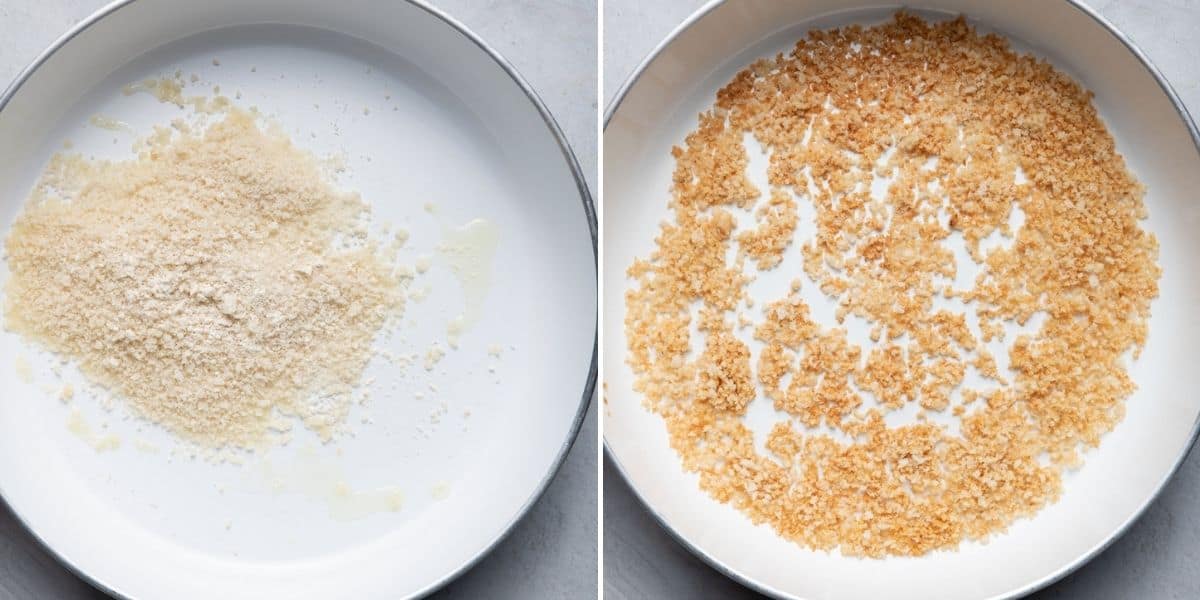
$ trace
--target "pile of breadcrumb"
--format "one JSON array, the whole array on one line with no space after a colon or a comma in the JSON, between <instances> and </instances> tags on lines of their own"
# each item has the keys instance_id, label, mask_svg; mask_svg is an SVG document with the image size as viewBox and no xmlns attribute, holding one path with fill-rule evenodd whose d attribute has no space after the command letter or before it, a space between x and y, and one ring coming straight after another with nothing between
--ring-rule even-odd
<instances>
[{"instance_id":1,"label":"pile of breadcrumb","mask_svg":"<svg viewBox=\"0 0 1200 600\"><path fill-rule=\"evenodd\" d=\"M803 546L864 556L917 555L1001 532L1017 518L1031 516L1060 495L1063 474L1123 418L1125 400L1135 388L1122 361L1145 345L1150 304L1158 292L1157 240L1138 225L1146 216L1141 185L1132 177L1084 89L1042 60L1014 53L1002 37L978 34L961 19L933 24L902 12L885 25L813 32L786 55L757 61L718 92L716 103L675 154L670 223L663 223L652 255L631 265L625 324L636 388L666 421L672 444L708 493ZM776 269L793 252L804 273L775 301L755 303L746 290L758 271ZM766 401L787 415L758 444L743 418L750 403ZM768 190L761 190L747 177L749 134L769 153ZM817 323L798 291L811 284L836 304L836 323ZM954 289L957 265L951 239L964 244L979 273L970 289ZM801 201L815 208L815 237L794 242ZM846 318L866 321L873 344L864 348L847 337ZM921 414L893 427L884 417L907 408ZM1008 326L1034 323L1041 328L1004 340ZM1000 341L1007 350L1006 368L987 347ZM1018 228L1009 223L1017 208L1026 219ZM993 249L980 246L990 236L1005 241ZM965 386L968 371L986 384ZM882 179L887 191L872 193Z\"/></svg>"},{"instance_id":2,"label":"pile of breadcrumb","mask_svg":"<svg viewBox=\"0 0 1200 600\"><path fill-rule=\"evenodd\" d=\"M78 363L87 378L126 400L135 414L162 425L187 440L208 447L256 447L281 425L280 415L298 415L308 427L328 438L341 426L369 357L373 338L403 310L402 273L366 234L367 205L354 193L338 191L323 176L320 163L273 128L259 128L255 114L231 107L227 101L204 104L219 119L200 130L179 119L142 141L136 159L118 162L88 160L78 155L55 155L12 228L5 245L10 273L4 310L7 327Z\"/></svg>"}]
</instances>

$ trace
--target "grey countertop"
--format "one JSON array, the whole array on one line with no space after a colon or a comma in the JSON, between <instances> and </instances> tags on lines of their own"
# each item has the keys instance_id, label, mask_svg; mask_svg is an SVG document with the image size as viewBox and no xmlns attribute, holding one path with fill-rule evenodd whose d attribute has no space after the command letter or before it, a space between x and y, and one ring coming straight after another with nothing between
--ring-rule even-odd
<instances>
[{"instance_id":1,"label":"grey countertop","mask_svg":"<svg viewBox=\"0 0 1200 600\"><path fill-rule=\"evenodd\" d=\"M1039 599L1200 599L1200 504L1200 455L1192 454L1156 502L1123 538L1075 574L1035 595ZM639 599L750 598L758 596L712 570L667 536L632 494L620 475L606 462L604 470L604 596L610 600ZM1200 41L1200 0L1109 0L1089 3L1132 38L1164 73L1193 115L1200 116L1200 63L1196 59ZM643 57L704 1L700 0L604 0L604 96L606 104Z\"/></svg>"},{"instance_id":2,"label":"grey countertop","mask_svg":"<svg viewBox=\"0 0 1200 600\"><path fill-rule=\"evenodd\" d=\"M594 402L577 440L554 482L528 515L496 549L476 567L433 597L440 599L585 598L596 596L597 533L596 418ZM465 23L513 63L539 93L566 134L594 191L597 171L596 95L596 1L482 0L436 0L431 2ZM0 599L89 599L105 597L56 563L4 509L0 508ZM108 0L0 0L0 87L4 86L52 41Z\"/></svg>"}]
</instances>

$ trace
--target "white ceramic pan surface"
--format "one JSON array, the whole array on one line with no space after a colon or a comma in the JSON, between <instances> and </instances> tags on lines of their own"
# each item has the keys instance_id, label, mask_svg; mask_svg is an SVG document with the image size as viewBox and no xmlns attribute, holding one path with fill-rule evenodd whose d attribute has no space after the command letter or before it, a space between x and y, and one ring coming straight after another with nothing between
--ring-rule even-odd
<instances>
[{"instance_id":1,"label":"white ceramic pan surface","mask_svg":"<svg viewBox=\"0 0 1200 600\"><path fill-rule=\"evenodd\" d=\"M300 144L321 156L342 156L348 168L338 181L372 204L374 218L408 228L412 237L399 256L409 264L434 251L446 231L478 218L492 222L500 233L481 319L431 372L415 365L402 373L385 359L370 363L371 401L348 416L354 435L327 446L299 427L294 441L240 465L214 464L171 453L172 438L162 430L126 418L121 405L110 412L85 396L73 401L91 427L122 438L119 450L99 453L66 426L70 408L54 398L53 359L7 331L0 336L0 494L40 541L82 576L115 595L136 598L398 598L426 594L469 566L497 542L545 488L573 439L594 385L596 293L593 210L581 175L556 125L511 67L464 28L422 4L390 1L244 0L141 0L112 4L59 42L0 99L0 231L7 230L48 158L70 139L74 151L106 158L130 158L134 134L88 124L92 115L125 122L140 135L180 113L145 94L122 95L121 86L150 77L198 74L187 95L217 85L240 106L256 106ZM464 291L449 269L436 261L421 283L432 291L424 302L409 302L401 329L388 351L423 353L436 340L446 349L447 323L464 308ZM321 487L338 479L356 491L396 489L404 495L401 510L333 510Z\"/></svg>"},{"instance_id":2,"label":"white ceramic pan surface","mask_svg":"<svg viewBox=\"0 0 1200 600\"><path fill-rule=\"evenodd\" d=\"M1133 172L1147 187L1148 227L1160 239L1161 295L1153 304L1148 345L1130 372L1140 389L1127 401L1127 417L1086 457L1084 468L1067 476L1062 500L985 544L968 543L955 552L937 552L919 558L857 559L803 549L777 537L768 526L754 526L734 508L715 502L697 488L695 476L683 472L659 417L644 410L632 384L623 329L625 269L635 257L647 255L666 209L673 162L669 152L695 125L696 115L712 105L716 90L756 58L787 51L808 29L883 22L899 8L870 1L810 1L734 0L710 4L673 33L629 80L609 109L605 134L604 287L603 375L606 383L605 438L611 457L648 508L684 545L726 574L772 596L812 599L956 600L1015 597L1041 587L1077 568L1119 536L1153 499L1193 444L1200 404L1193 378L1195 357L1200 355L1200 202L1200 160L1195 129L1178 99L1140 53L1122 36L1085 7L1071 2L952 0L925 0L910 7L934 18L964 13L983 30L1003 33L1020 49L1044 57L1095 92L1095 102ZM750 426L760 432L777 418L767 403L766 409L750 408ZM790 277L777 271L775 285L767 282L763 289L784 289Z\"/></svg>"}]
</instances>

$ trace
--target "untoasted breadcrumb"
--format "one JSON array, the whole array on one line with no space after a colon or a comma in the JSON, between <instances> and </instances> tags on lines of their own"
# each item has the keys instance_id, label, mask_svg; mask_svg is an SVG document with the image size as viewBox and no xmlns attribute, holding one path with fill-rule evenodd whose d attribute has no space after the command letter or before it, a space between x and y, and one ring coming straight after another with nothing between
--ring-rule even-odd
<instances>
[{"instance_id":1,"label":"untoasted breadcrumb","mask_svg":"<svg viewBox=\"0 0 1200 600\"><path fill-rule=\"evenodd\" d=\"M78 408L72 408L67 418L67 427L70 432L90 446L98 453L115 450L121 446L121 439L114 434L104 434L96 432L85 419Z\"/></svg>"},{"instance_id":2,"label":"untoasted breadcrumb","mask_svg":"<svg viewBox=\"0 0 1200 600\"><path fill-rule=\"evenodd\" d=\"M801 545L862 556L915 555L989 537L1059 498L1064 470L1078 465L1080 448L1093 447L1119 422L1134 384L1118 357L1144 346L1151 300L1158 294L1157 240L1138 224L1146 215L1142 187L1129 172L1084 89L1043 61L1015 54L1002 37L977 35L962 19L932 24L902 12L890 24L813 32L788 54L757 61L726 85L675 156L671 221L663 224L653 253L627 269L636 286L626 292L628 359L647 406L664 417L673 447L706 492ZM738 307L752 308L740 259L748 255L759 269L775 268L793 251L810 281L836 304L836 323L815 323L794 282L790 295L764 305L752 340L742 340L729 323L747 323ZM749 403L764 399L791 416L771 429L762 454L742 417ZM1008 340L1009 373L1002 374L985 343L1004 340L1004 323L1027 324L1036 313L1046 318L1038 330ZM769 152L767 198L746 178L748 133ZM958 234L980 273L971 289L953 290L958 265L949 245ZM863 351L839 325L850 314L869 323L874 346ZM815 237L793 244L799 201L815 208ZM883 417L914 402L920 407L915 423L889 428ZM995 386L959 390L969 366ZM937 295L965 302L966 313L934 309ZM751 211L757 225L740 231L730 211ZM959 432L928 420L929 410L958 420ZM979 243L996 231L1007 244L984 253ZM1008 225L1015 206L1026 216L1019 230ZM696 304L702 340L691 339ZM879 177L890 181L882 195L871 189Z\"/></svg>"},{"instance_id":3,"label":"untoasted breadcrumb","mask_svg":"<svg viewBox=\"0 0 1200 600\"><path fill-rule=\"evenodd\" d=\"M402 228L398 228L394 233L394 246L398 248L404 245L409 239L410 235L407 229Z\"/></svg>"},{"instance_id":4,"label":"untoasted breadcrumb","mask_svg":"<svg viewBox=\"0 0 1200 600\"><path fill-rule=\"evenodd\" d=\"M446 354L437 342L433 342L426 352L423 365L426 371L431 371L434 367Z\"/></svg>"},{"instance_id":5,"label":"untoasted breadcrumb","mask_svg":"<svg viewBox=\"0 0 1200 600\"><path fill-rule=\"evenodd\" d=\"M440 481L431 486L431 497L435 500L443 500L449 497L450 493L450 486L448 482Z\"/></svg>"},{"instance_id":6,"label":"untoasted breadcrumb","mask_svg":"<svg viewBox=\"0 0 1200 600\"><path fill-rule=\"evenodd\" d=\"M274 412L299 415L306 425L327 438L341 425L370 353L372 338L403 309L402 285L373 242L366 240L359 221L368 208L356 194L338 191L321 178L316 158L295 147L281 133L261 131L251 113L230 107L204 131L161 127L141 145L137 159L120 162L91 161L75 155L55 155L13 226L5 244L10 271L4 311L7 327L77 361L86 377L123 397L136 414L161 424L187 440L209 447L233 445L252 447L264 442ZM150 91L166 101L202 105L181 97L178 80L147 81L130 90Z\"/></svg>"},{"instance_id":7,"label":"untoasted breadcrumb","mask_svg":"<svg viewBox=\"0 0 1200 600\"><path fill-rule=\"evenodd\" d=\"M18 379L24 383L33 383L33 376L31 367L27 359L22 355L18 355L14 360L14 369Z\"/></svg>"}]
</instances>

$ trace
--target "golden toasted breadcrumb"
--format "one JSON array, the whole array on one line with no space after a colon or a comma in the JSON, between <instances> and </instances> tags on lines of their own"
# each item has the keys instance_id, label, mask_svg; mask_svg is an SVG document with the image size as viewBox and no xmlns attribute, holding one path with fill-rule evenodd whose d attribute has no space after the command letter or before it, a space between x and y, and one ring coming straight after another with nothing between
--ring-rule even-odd
<instances>
[{"instance_id":1,"label":"golden toasted breadcrumb","mask_svg":"<svg viewBox=\"0 0 1200 600\"><path fill-rule=\"evenodd\" d=\"M1120 356L1144 345L1151 301L1158 294L1157 240L1138 224L1146 215L1142 188L1130 173L1084 89L1043 61L1014 53L1002 37L976 34L962 19L932 24L902 12L884 26L814 31L788 54L756 61L718 92L715 105L673 154L672 220L663 225L652 254L629 269L625 324L636 389L666 422L672 445L708 493L803 546L865 556L916 555L988 537L1058 498L1064 470L1077 465L1079 449L1093 446L1122 418L1124 401L1135 389ZM747 284L758 270L777 268L793 251L810 283L836 303L836 324L814 321L795 284L788 296L761 304L751 320ZM790 416L767 434L764 454L742 419L749 403L767 401ZM747 133L769 153L768 193L761 192L748 177ZM970 289L955 289L957 239L980 272ZM849 315L868 322L874 347L862 348L849 339L842 323ZM815 208L815 236L793 242L801 202ZM911 424L889 427L884 416L911 406L921 415ZM984 344L1007 342L1007 369ZM1029 326L1031 331L1004 340L1005 323ZM967 370L975 370L987 386L963 388ZM728 325L752 322L753 340ZM925 410L957 424L926 422ZM1004 242L990 250L983 241L995 235ZM756 224L739 229L737 214ZM1014 226L1014 207L1026 220Z\"/></svg>"}]
</instances>

